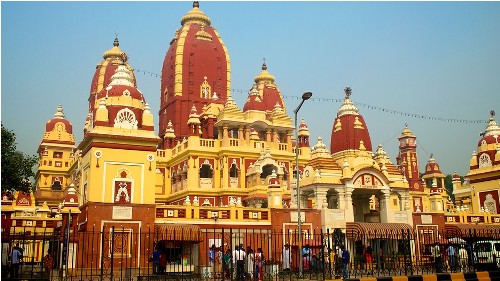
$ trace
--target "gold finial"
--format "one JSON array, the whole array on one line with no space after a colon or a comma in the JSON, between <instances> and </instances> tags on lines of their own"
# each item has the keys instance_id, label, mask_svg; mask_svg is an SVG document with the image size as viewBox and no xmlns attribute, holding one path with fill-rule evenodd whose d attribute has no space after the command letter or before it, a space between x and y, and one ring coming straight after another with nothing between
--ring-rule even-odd
<instances>
[{"instance_id":1,"label":"gold finial","mask_svg":"<svg viewBox=\"0 0 500 281\"><path fill-rule=\"evenodd\" d=\"M264 62L262 66L262 70L267 70L267 65L265 64L265 60L264 58Z\"/></svg>"},{"instance_id":2,"label":"gold finial","mask_svg":"<svg viewBox=\"0 0 500 281\"><path fill-rule=\"evenodd\" d=\"M193 4L193 8L199 8L199 2L198 1L194 1Z\"/></svg>"}]
</instances>

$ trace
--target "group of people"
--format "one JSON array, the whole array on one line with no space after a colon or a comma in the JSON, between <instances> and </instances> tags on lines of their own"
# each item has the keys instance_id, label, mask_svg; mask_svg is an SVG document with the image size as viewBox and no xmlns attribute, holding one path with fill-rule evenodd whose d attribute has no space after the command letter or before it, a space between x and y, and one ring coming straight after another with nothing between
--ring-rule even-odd
<instances>
[{"instance_id":1,"label":"group of people","mask_svg":"<svg viewBox=\"0 0 500 281\"><path fill-rule=\"evenodd\" d=\"M153 268L153 274L164 274L165 272L167 261L165 253L164 253L160 250L158 246L156 246L152 256Z\"/></svg>"},{"instance_id":2,"label":"group of people","mask_svg":"<svg viewBox=\"0 0 500 281\"><path fill-rule=\"evenodd\" d=\"M446 247L444 252L445 256L446 262L451 272L455 272L463 270L466 270L469 260L469 255L465 245L454 245L453 243L449 243ZM443 262L443 251L441 251L441 246L439 242L436 242L431 248L431 259L434 264L436 273L443 272L444 263Z\"/></svg>"},{"instance_id":3,"label":"group of people","mask_svg":"<svg viewBox=\"0 0 500 281\"><path fill-rule=\"evenodd\" d=\"M231 279L231 269L235 269L235 278L239 280L247 279L254 280L263 280L263 266L265 259L262 248L258 248L255 252L249 245L244 251L243 245L241 244L237 246L232 252L228 248L224 254L222 254L222 247L211 246L209 252L209 257L208 257L210 265L217 274L224 274L224 278Z\"/></svg>"}]
</instances>

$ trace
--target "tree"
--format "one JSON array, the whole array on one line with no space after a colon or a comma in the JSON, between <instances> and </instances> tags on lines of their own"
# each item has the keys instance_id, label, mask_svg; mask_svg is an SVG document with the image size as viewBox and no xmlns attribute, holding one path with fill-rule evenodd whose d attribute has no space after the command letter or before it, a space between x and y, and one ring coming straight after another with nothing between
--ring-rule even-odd
<instances>
[{"instance_id":1,"label":"tree","mask_svg":"<svg viewBox=\"0 0 500 281\"><path fill-rule=\"evenodd\" d=\"M30 179L34 176L33 166L38 162L37 156L31 155L27 155L17 150L16 136L14 132L8 130L1 123L1 189L2 193L6 192L19 191L29 192L32 187Z\"/></svg>"},{"instance_id":2,"label":"tree","mask_svg":"<svg viewBox=\"0 0 500 281\"><path fill-rule=\"evenodd\" d=\"M444 182L446 191L448 195L451 199L454 203L455 201L455 197L453 193L454 190L453 185L453 179L451 174L449 174L445 177Z\"/></svg>"}]
</instances>

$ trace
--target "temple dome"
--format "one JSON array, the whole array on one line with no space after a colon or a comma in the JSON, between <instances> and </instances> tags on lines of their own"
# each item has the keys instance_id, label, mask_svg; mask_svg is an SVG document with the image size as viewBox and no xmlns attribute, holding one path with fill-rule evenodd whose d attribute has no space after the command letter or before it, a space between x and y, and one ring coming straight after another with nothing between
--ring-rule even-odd
<instances>
[{"instance_id":1,"label":"temple dome","mask_svg":"<svg viewBox=\"0 0 500 281\"><path fill-rule=\"evenodd\" d=\"M93 77L90 90L89 107L89 112L93 111L98 105L99 101L95 95L99 92L107 87L111 81L111 78L115 73L119 65L125 65L128 70L133 71L132 67L128 63L128 57L126 53L122 51L119 47L119 42L117 36L113 43L113 47L107 51L103 55L103 60L97 64ZM135 75L131 71L131 79L135 87L136 83Z\"/></svg>"},{"instance_id":2,"label":"temple dome","mask_svg":"<svg viewBox=\"0 0 500 281\"><path fill-rule=\"evenodd\" d=\"M168 50L165 55L162 67L160 91L160 106L161 110L159 124L159 132L165 132L169 121L171 122L178 138L188 137L190 130L188 124L191 106L194 105L197 109L201 109L210 104L224 105L230 93L230 61L228 51L217 30L213 27L209 17L199 8L199 3L195 1L191 10L180 19L181 27L175 31ZM185 102L189 102L189 106L179 106Z\"/></svg>"},{"instance_id":3,"label":"temple dome","mask_svg":"<svg viewBox=\"0 0 500 281\"><path fill-rule=\"evenodd\" d=\"M337 116L334 121L331 137L330 150L332 154L343 151L350 150L361 150L372 151L372 144L367 126L362 116L360 115L358 110L350 98L351 92L351 88L347 87L345 89L345 97L343 102L337 113Z\"/></svg>"},{"instance_id":4,"label":"temple dome","mask_svg":"<svg viewBox=\"0 0 500 281\"><path fill-rule=\"evenodd\" d=\"M73 134L72 129L72 124L66 119L64 114L62 105L59 105L55 114L53 118L48 121L45 126L45 130L44 135L42 142L63 142L73 144L75 143Z\"/></svg>"},{"instance_id":5,"label":"temple dome","mask_svg":"<svg viewBox=\"0 0 500 281\"><path fill-rule=\"evenodd\" d=\"M429 159L425 167L425 171L422 177L423 179L432 178L441 178L445 177L443 173L440 170L440 168L438 164L433 157L433 154L431 154Z\"/></svg>"}]
</instances>

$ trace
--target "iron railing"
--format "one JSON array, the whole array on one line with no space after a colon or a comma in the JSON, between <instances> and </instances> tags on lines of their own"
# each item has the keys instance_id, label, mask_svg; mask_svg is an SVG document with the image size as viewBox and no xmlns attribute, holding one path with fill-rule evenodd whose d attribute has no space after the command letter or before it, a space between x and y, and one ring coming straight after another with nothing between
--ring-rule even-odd
<instances>
[{"instance_id":1,"label":"iron railing","mask_svg":"<svg viewBox=\"0 0 500 281\"><path fill-rule=\"evenodd\" d=\"M74 280L160 280L168 279L185 280L238 280L238 268L233 251L241 247L246 252L241 274L245 279L274 280L294 280L300 277L319 280L347 277L352 278L426 274L440 272L495 270L500 267L500 233L475 231L463 234L451 231L424 231L410 230L362 232L349 229L337 229L326 232L301 233L259 229L216 229L194 230L178 233L176 229L166 230L172 233L161 233L156 229L143 229L138 232L123 228L109 228L93 231L64 234L53 232L6 234L2 234L2 278L13 278L12 266L6 257L18 243L24 255L19 270L19 278L27 279ZM343 265L341 248L349 252L349 261ZM298 254L299 245L309 250L309 255ZM303 261L303 276L298 276L299 258ZM256 259L258 248L262 251L263 258L261 262ZM155 249L160 253L159 260L154 253Z\"/></svg>"}]
</instances>

